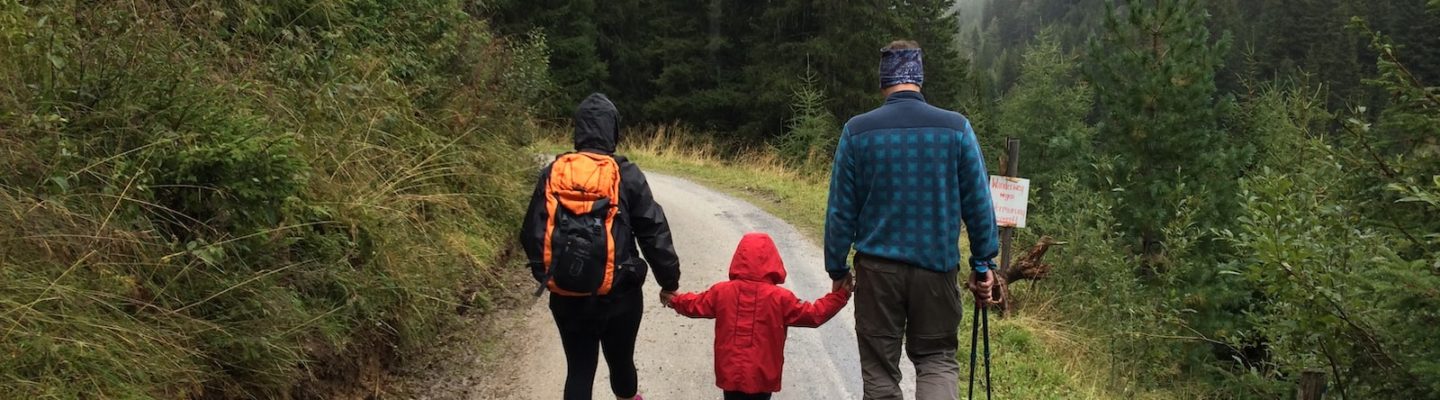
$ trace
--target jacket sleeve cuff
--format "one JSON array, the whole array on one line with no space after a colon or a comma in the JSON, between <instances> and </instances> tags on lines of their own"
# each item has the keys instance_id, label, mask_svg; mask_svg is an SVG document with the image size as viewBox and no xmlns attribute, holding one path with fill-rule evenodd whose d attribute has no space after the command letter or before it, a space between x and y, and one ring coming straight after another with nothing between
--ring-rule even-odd
<instances>
[{"instance_id":1,"label":"jacket sleeve cuff","mask_svg":"<svg viewBox=\"0 0 1440 400\"><path fill-rule=\"evenodd\" d=\"M547 279L546 275L544 271L543 264L538 262L532 262L528 264L533 277L536 282L544 283Z\"/></svg>"},{"instance_id":2,"label":"jacket sleeve cuff","mask_svg":"<svg viewBox=\"0 0 1440 400\"><path fill-rule=\"evenodd\" d=\"M678 291L680 286L678 282L671 283L662 283L660 288L664 291L671 292Z\"/></svg>"},{"instance_id":3,"label":"jacket sleeve cuff","mask_svg":"<svg viewBox=\"0 0 1440 400\"><path fill-rule=\"evenodd\" d=\"M835 271L836 270L827 271L832 280L839 280L846 277L850 274L849 268L841 270Z\"/></svg>"},{"instance_id":4,"label":"jacket sleeve cuff","mask_svg":"<svg viewBox=\"0 0 1440 400\"><path fill-rule=\"evenodd\" d=\"M995 268L995 263L991 260L971 260L970 264L973 270L978 273L984 273L990 270Z\"/></svg>"}]
</instances>

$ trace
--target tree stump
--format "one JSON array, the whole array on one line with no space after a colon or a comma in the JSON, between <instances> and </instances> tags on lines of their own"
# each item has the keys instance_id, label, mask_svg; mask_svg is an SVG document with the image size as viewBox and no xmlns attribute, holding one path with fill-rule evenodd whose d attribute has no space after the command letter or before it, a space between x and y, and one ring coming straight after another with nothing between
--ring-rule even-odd
<instances>
[{"instance_id":1,"label":"tree stump","mask_svg":"<svg viewBox=\"0 0 1440 400\"><path fill-rule=\"evenodd\" d=\"M1327 380L1324 372L1317 370L1306 370L1302 372L1300 379L1300 385L1297 391L1297 400L1319 400L1323 399L1327 387Z\"/></svg>"},{"instance_id":2,"label":"tree stump","mask_svg":"<svg viewBox=\"0 0 1440 400\"><path fill-rule=\"evenodd\" d=\"M1008 317L1013 307L1008 286L1016 282L1028 280L1033 281L1038 281L1048 277L1054 265L1043 262L1043 258L1051 246L1065 245L1067 242L1060 242L1049 236L1042 236L1037 243L1028 249L1006 269L998 273L993 295L1000 300L999 308L1003 317Z\"/></svg>"}]
</instances>

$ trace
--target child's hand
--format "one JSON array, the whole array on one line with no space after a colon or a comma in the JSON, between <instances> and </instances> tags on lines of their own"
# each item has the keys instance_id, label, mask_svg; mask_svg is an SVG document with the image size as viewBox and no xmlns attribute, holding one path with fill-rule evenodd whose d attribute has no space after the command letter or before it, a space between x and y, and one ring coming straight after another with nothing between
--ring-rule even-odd
<instances>
[{"instance_id":1,"label":"child's hand","mask_svg":"<svg viewBox=\"0 0 1440 400\"><path fill-rule=\"evenodd\" d=\"M835 285L832 285L832 292L854 292L856 284L855 276L851 274L839 280L835 281Z\"/></svg>"}]
</instances>

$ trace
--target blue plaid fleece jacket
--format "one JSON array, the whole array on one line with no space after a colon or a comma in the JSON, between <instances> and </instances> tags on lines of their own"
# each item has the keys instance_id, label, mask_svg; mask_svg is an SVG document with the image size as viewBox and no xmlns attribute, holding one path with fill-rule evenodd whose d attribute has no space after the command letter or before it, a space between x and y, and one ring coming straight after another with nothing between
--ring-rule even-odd
<instances>
[{"instance_id":1,"label":"blue plaid fleece jacket","mask_svg":"<svg viewBox=\"0 0 1440 400\"><path fill-rule=\"evenodd\" d=\"M996 226L989 190L988 175L975 134L965 116L928 105L919 92L903 91L890 95L881 107L853 118L846 123L834 158L825 227L825 246L826 270L836 280L849 273L847 258L852 247L859 253L902 262L937 272L950 272L960 263L959 240L962 219L967 228L971 250L970 267L981 273L991 268L998 250Z\"/></svg>"}]
</instances>

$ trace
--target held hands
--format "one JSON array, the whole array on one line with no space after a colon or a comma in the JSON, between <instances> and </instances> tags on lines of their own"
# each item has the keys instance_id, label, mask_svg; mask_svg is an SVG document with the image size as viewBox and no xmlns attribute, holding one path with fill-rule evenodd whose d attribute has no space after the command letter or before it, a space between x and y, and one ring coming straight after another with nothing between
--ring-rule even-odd
<instances>
[{"instance_id":1,"label":"held hands","mask_svg":"<svg viewBox=\"0 0 1440 400\"><path fill-rule=\"evenodd\" d=\"M832 282L832 292L838 292L842 291L854 293L856 284L855 276L852 274L848 274L843 277Z\"/></svg>"},{"instance_id":2,"label":"held hands","mask_svg":"<svg viewBox=\"0 0 1440 400\"><path fill-rule=\"evenodd\" d=\"M672 308L672 300L676 295L676 291L666 291L662 289L659 293L659 301L663 307Z\"/></svg>"}]
</instances>

